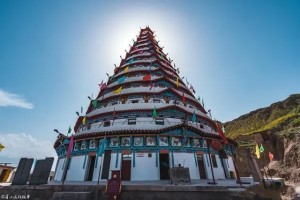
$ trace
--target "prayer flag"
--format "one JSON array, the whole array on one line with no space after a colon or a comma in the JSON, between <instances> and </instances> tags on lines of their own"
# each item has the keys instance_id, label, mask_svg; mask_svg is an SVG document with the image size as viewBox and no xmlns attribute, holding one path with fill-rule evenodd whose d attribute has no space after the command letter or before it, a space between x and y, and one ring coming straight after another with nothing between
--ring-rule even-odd
<instances>
[{"instance_id":1,"label":"prayer flag","mask_svg":"<svg viewBox=\"0 0 300 200\"><path fill-rule=\"evenodd\" d=\"M192 121L193 123L196 122L196 118L195 109L194 112L192 116Z\"/></svg>"},{"instance_id":2,"label":"prayer flag","mask_svg":"<svg viewBox=\"0 0 300 200\"><path fill-rule=\"evenodd\" d=\"M129 68L129 66L127 66L124 70L124 72L128 72Z\"/></svg>"},{"instance_id":3,"label":"prayer flag","mask_svg":"<svg viewBox=\"0 0 300 200\"><path fill-rule=\"evenodd\" d=\"M68 158L69 158L71 153L73 149L74 143L74 135L72 135L70 139L68 150L66 156Z\"/></svg>"},{"instance_id":4,"label":"prayer flag","mask_svg":"<svg viewBox=\"0 0 300 200\"><path fill-rule=\"evenodd\" d=\"M78 111L76 111L76 114L79 116L80 115Z\"/></svg>"},{"instance_id":5,"label":"prayer flag","mask_svg":"<svg viewBox=\"0 0 300 200\"><path fill-rule=\"evenodd\" d=\"M69 126L68 133L69 134L70 134L72 130L71 127L72 126Z\"/></svg>"},{"instance_id":6,"label":"prayer flag","mask_svg":"<svg viewBox=\"0 0 300 200\"><path fill-rule=\"evenodd\" d=\"M132 57L129 62L129 64L132 64L134 60Z\"/></svg>"},{"instance_id":7,"label":"prayer flag","mask_svg":"<svg viewBox=\"0 0 300 200\"><path fill-rule=\"evenodd\" d=\"M124 82L126 78L125 76L122 77L118 79L118 84L120 84Z\"/></svg>"},{"instance_id":8,"label":"prayer flag","mask_svg":"<svg viewBox=\"0 0 300 200\"><path fill-rule=\"evenodd\" d=\"M186 82L188 86L189 84L189 83L186 77Z\"/></svg>"},{"instance_id":9,"label":"prayer flag","mask_svg":"<svg viewBox=\"0 0 300 200\"><path fill-rule=\"evenodd\" d=\"M145 81L147 81L151 80L151 74L147 74L147 75L143 77L144 82Z\"/></svg>"},{"instance_id":10,"label":"prayer flag","mask_svg":"<svg viewBox=\"0 0 300 200\"><path fill-rule=\"evenodd\" d=\"M177 76L176 85L178 88L179 86L179 78Z\"/></svg>"},{"instance_id":11,"label":"prayer flag","mask_svg":"<svg viewBox=\"0 0 300 200\"><path fill-rule=\"evenodd\" d=\"M220 123L215 122L216 124L218 133L222 140L223 140L224 144L228 144L228 141L220 125L218 124Z\"/></svg>"},{"instance_id":12,"label":"prayer flag","mask_svg":"<svg viewBox=\"0 0 300 200\"><path fill-rule=\"evenodd\" d=\"M260 149L259 149L262 154L264 152L264 148L261 143Z\"/></svg>"},{"instance_id":13,"label":"prayer flag","mask_svg":"<svg viewBox=\"0 0 300 200\"><path fill-rule=\"evenodd\" d=\"M81 105L81 113L83 113L83 107Z\"/></svg>"},{"instance_id":14,"label":"prayer flag","mask_svg":"<svg viewBox=\"0 0 300 200\"><path fill-rule=\"evenodd\" d=\"M152 117L153 115L153 118L156 118L157 117L157 113L155 105L153 111Z\"/></svg>"},{"instance_id":15,"label":"prayer flag","mask_svg":"<svg viewBox=\"0 0 300 200\"><path fill-rule=\"evenodd\" d=\"M204 108L204 100L202 98L202 105Z\"/></svg>"},{"instance_id":16,"label":"prayer flag","mask_svg":"<svg viewBox=\"0 0 300 200\"><path fill-rule=\"evenodd\" d=\"M115 94L119 94L122 90L122 86L118 88L118 89L112 92Z\"/></svg>"},{"instance_id":17,"label":"prayer flag","mask_svg":"<svg viewBox=\"0 0 300 200\"><path fill-rule=\"evenodd\" d=\"M185 104L186 100L184 93L182 93L182 100Z\"/></svg>"},{"instance_id":18,"label":"prayer flag","mask_svg":"<svg viewBox=\"0 0 300 200\"><path fill-rule=\"evenodd\" d=\"M0 151L4 149L6 147L0 143Z\"/></svg>"},{"instance_id":19,"label":"prayer flag","mask_svg":"<svg viewBox=\"0 0 300 200\"><path fill-rule=\"evenodd\" d=\"M195 92L195 91L192 85L191 84L190 89L194 94Z\"/></svg>"},{"instance_id":20,"label":"prayer flag","mask_svg":"<svg viewBox=\"0 0 300 200\"><path fill-rule=\"evenodd\" d=\"M103 79L100 84L98 84L101 89L103 82Z\"/></svg>"},{"instance_id":21,"label":"prayer flag","mask_svg":"<svg viewBox=\"0 0 300 200\"><path fill-rule=\"evenodd\" d=\"M256 148L255 153L258 159L260 158L260 151L258 145L259 144L256 144Z\"/></svg>"},{"instance_id":22,"label":"prayer flag","mask_svg":"<svg viewBox=\"0 0 300 200\"><path fill-rule=\"evenodd\" d=\"M274 157L274 156L270 151L269 153L269 157L270 161L272 161Z\"/></svg>"},{"instance_id":23,"label":"prayer flag","mask_svg":"<svg viewBox=\"0 0 300 200\"><path fill-rule=\"evenodd\" d=\"M93 100L92 101L92 105L95 107L97 107L97 99Z\"/></svg>"},{"instance_id":24,"label":"prayer flag","mask_svg":"<svg viewBox=\"0 0 300 200\"><path fill-rule=\"evenodd\" d=\"M106 88L106 83L104 83L100 88L100 90L102 90Z\"/></svg>"},{"instance_id":25,"label":"prayer flag","mask_svg":"<svg viewBox=\"0 0 300 200\"><path fill-rule=\"evenodd\" d=\"M83 125L85 125L86 121L86 116L85 116L82 121Z\"/></svg>"}]
</instances>

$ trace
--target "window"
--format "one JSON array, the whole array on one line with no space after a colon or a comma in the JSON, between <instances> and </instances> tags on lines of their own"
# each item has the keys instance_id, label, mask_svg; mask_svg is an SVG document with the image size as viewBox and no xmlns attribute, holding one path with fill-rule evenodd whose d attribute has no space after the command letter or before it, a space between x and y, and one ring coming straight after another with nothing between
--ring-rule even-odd
<instances>
[{"instance_id":1,"label":"window","mask_svg":"<svg viewBox=\"0 0 300 200\"><path fill-rule=\"evenodd\" d=\"M160 103L160 100L158 99L153 99L153 103Z\"/></svg>"},{"instance_id":2,"label":"window","mask_svg":"<svg viewBox=\"0 0 300 200\"><path fill-rule=\"evenodd\" d=\"M114 102L110 105L114 105L118 104L118 102Z\"/></svg>"},{"instance_id":3,"label":"window","mask_svg":"<svg viewBox=\"0 0 300 200\"><path fill-rule=\"evenodd\" d=\"M164 118L156 118L155 120L155 124L160 125L164 125Z\"/></svg>"},{"instance_id":4,"label":"window","mask_svg":"<svg viewBox=\"0 0 300 200\"><path fill-rule=\"evenodd\" d=\"M110 138L110 147L115 147L119 146L118 138L114 137L116 138Z\"/></svg>"},{"instance_id":5,"label":"window","mask_svg":"<svg viewBox=\"0 0 300 200\"><path fill-rule=\"evenodd\" d=\"M106 127L110 126L110 121L105 121L104 123L104 127Z\"/></svg>"},{"instance_id":6,"label":"window","mask_svg":"<svg viewBox=\"0 0 300 200\"><path fill-rule=\"evenodd\" d=\"M143 137L134 137L134 146L143 146Z\"/></svg>"},{"instance_id":7,"label":"window","mask_svg":"<svg viewBox=\"0 0 300 200\"><path fill-rule=\"evenodd\" d=\"M155 146L156 144L156 138L154 137L146 137L146 145L149 146Z\"/></svg>"},{"instance_id":8,"label":"window","mask_svg":"<svg viewBox=\"0 0 300 200\"><path fill-rule=\"evenodd\" d=\"M162 83L159 83L159 87L164 88L166 86Z\"/></svg>"},{"instance_id":9,"label":"window","mask_svg":"<svg viewBox=\"0 0 300 200\"><path fill-rule=\"evenodd\" d=\"M85 150L86 148L86 142L84 141L82 141L81 146L81 150Z\"/></svg>"},{"instance_id":10,"label":"window","mask_svg":"<svg viewBox=\"0 0 300 200\"><path fill-rule=\"evenodd\" d=\"M128 125L135 125L136 123L136 118L128 118Z\"/></svg>"},{"instance_id":11,"label":"window","mask_svg":"<svg viewBox=\"0 0 300 200\"><path fill-rule=\"evenodd\" d=\"M130 102L135 103L139 103L139 100L133 100Z\"/></svg>"},{"instance_id":12,"label":"window","mask_svg":"<svg viewBox=\"0 0 300 200\"><path fill-rule=\"evenodd\" d=\"M79 142L75 142L74 148L74 152L75 151L79 150L80 143Z\"/></svg>"},{"instance_id":13,"label":"window","mask_svg":"<svg viewBox=\"0 0 300 200\"><path fill-rule=\"evenodd\" d=\"M166 136L163 136L159 137L159 146L168 146L168 137Z\"/></svg>"},{"instance_id":14,"label":"window","mask_svg":"<svg viewBox=\"0 0 300 200\"><path fill-rule=\"evenodd\" d=\"M89 149L94 149L96 146L96 141L95 140L91 140L90 142Z\"/></svg>"},{"instance_id":15,"label":"window","mask_svg":"<svg viewBox=\"0 0 300 200\"><path fill-rule=\"evenodd\" d=\"M121 140L121 145L124 146L130 146L130 137L122 137Z\"/></svg>"},{"instance_id":16,"label":"window","mask_svg":"<svg viewBox=\"0 0 300 200\"><path fill-rule=\"evenodd\" d=\"M217 168L218 167L216 157L215 155L211 155L212 164L214 168Z\"/></svg>"},{"instance_id":17,"label":"window","mask_svg":"<svg viewBox=\"0 0 300 200\"><path fill-rule=\"evenodd\" d=\"M173 137L172 136L171 141L172 146L182 146L181 139L180 137Z\"/></svg>"}]
</instances>

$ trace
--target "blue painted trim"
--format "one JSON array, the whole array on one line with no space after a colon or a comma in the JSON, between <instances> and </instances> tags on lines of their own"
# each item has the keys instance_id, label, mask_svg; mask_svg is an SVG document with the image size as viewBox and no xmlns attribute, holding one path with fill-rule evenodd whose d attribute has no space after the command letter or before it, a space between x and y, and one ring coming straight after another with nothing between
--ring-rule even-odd
<instances>
[{"instance_id":1,"label":"blue painted trim","mask_svg":"<svg viewBox=\"0 0 300 200\"><path fill-rule=\"evenodd\" d=\"M196 167L198 166L197 160L197 156L195 151L194 154L194 156Z\"/></svg>"},{"instance_id":2,"label":"blue painted trim","mask_svg":"<svg viewBox=\"0 0 300 200\"><path fill-rule=\"evenodd\" d=\"M85 167L87 155L85 155L83 166L83 169L85 169Z\"/></svg>"},{"instance_id":3,"label":"blue painted trim","mask_svg":"<svg viewBox=\"0 0 300 200\"><path fill-rule=\"evenodd\" d=\"M117 155L116 159L115 168L119 167L118 166L119 152L120 151L117 151Z\"/></svg>"}]
</instances>

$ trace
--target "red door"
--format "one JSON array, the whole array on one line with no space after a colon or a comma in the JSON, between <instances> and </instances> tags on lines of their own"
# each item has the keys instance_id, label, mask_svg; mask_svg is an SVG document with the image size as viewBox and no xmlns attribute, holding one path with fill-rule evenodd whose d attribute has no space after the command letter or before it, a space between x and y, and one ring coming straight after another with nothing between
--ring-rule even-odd
<instances>
[{"instance_id":1,"label":"red door","mask_svg":"<svg viewBox=\"0 0 300 200\"><path fill-rule=\"evenodd\" d=\"M121 172L121 179L123 180L130 181L131 177L131 157L127 155L122 155L122 159Z\"/></svg>"},{"instance_id":2,"label":"red door","mask_svg":"<svg viewBox=\"0 0 300 200\"><path fill-rule=\"evenodd\" d=\"M203 155L197 155L198 159L198 164L200 176L200 179L206 179L205 167Z\"/></svg>"}]
</instances>

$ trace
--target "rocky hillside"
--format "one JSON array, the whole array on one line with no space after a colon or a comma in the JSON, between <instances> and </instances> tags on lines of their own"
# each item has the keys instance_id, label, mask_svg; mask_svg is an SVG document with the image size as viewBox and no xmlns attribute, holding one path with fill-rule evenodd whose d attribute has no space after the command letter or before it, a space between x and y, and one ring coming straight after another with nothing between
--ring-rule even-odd
<instances>
[{"instance_id":1,"label":"rocky hillside","mask_svg":"<svg viewBox=\"0 0 300 200\"><path fill-rule=\"evenodd\" d=\"M259 167L265 170L269 175L284 178L286 183L291 186L287 189L286 194L284 199L294 199L295 195L295 191L292 187L300 187L300 107L300 94L293 94L283 101L277 102L268 107L259 109L251 112L224 124L227 136L232 138L239 142L254 143L263 144L265 151L258 160ZM250 148L238 147L237 152L237 166L242 176L250 176L250 171L248 168L246 152L249 149L254 157L254 147ZM268 156L269 151L274 154L274 159L271 163Z\"/></svg>"},{"instance_id":2,"label":"rocky hillside","mask_svg":"<svg viewBox=\"0 0 300 200\"><path fill-rule=\"evenodd\" d=\"M275 103L266 108L262 108L241 116L233 121L228 122L224 124L227 136L235 139L238 135L248 135L259 132L264 132L270 130L277 131L288 130L292 128L300 126L300 94L296 94L289 96L286 100Z\"/></svg>"}]
</instances>

